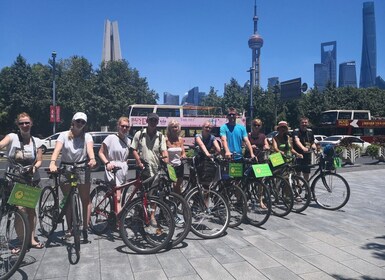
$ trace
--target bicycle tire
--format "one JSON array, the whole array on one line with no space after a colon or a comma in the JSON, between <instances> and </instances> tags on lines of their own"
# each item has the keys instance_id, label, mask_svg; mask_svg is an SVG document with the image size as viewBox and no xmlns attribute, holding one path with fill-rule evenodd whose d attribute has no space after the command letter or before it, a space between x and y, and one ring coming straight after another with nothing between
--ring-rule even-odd
<instances>
[{"instance_id":1,"label":"bicycle tire","mask_svg":"<svg viewBox=\"0 0 385 280\"><path fill-rule=\"evenodd\" d=\"M187 194L186 200L190 206L192 214L192 218L191 231L199 237L206 239L216 238L224 234L227 229L230 219L230 210L226 199L219 193L211 189L210 190L195 188Z\"/></svg>"},{"instance_id":2,"label":"bicycle tire","mask_svg":"<svg viewBox=\"0 0 385 280\"><path fill-rule=\"evenodd\" d=\"M139 197L128 203L125 206L122 210L120 217L120 234L125 244L133 251L138 253L147 254L155 253L163 249L169 245L173 235L175 227L172 212L166 204L158 198L149 196L147 198L148 203L146 207L144 205L143 198ZM151 214L154 210L157 223L156 227L150 224Z\"/></svg>"},{"instance_id":3,"label":"bicycle tire","mask_svg":"<svg viewBox=\"0 0 385 280\"><path fill-rule=\"evenodd\" d=\"M93 189L90 195L91 205L91 212L90 227L93 232L100 235L106 232L109 228L109 226L112 222L110 220L113 213L113 200L111 196L106 197L108 190L107 186L103 185L99 185ZM115 222L116 225L116 221Z\"/></svg>"},{"instance_id":4,"label":"bicycle tire","mask_svg":"<svg viewBox=\"0 0 385 280\"><path fill-rule=\"evenodd\" d=\"M300 176L295 174L291 174L288 181L292 189L294 197L294 201L292 210L296 213L300 213L307 209L307 208L310 204L311 200L311 195L310 188L308 183L304 178Z\"/></svg>"},{"instance_id":5,"label":"bicycle tire","mask_svg":"<svg viewBox=\"0 0 385 280\"><path fill-rule=\"evenodd\" d=\"M0 218L0 280L9 279L20 266L24 258L30 243L29 236L30 230L27 215L20 210L8 205L2 205L2 214ZM17 226L18 228L18 233L24 237L20 241L15 228L15 221L19 221ZM11 250L21 249L16 253ZM12 209L7 208L12 207Z\"/></svg>"},{"instance_id":6,"label":"bicycle tire","mask_svg":"<svg viewBox=\"0 0 385 280\"><path fill-rule=\"evenodd\" d=\"M247 199L246 195L242 189L239 185L241 180L231 180L229 181L219 181L214 189L219 190L219 193L223 195L226 199L228 203L230 211L230 220L228 226L232 228L237 227L246 219L247 211Z\"/></svg>"},{"instance_id":7,"label":"bicycle tire","mask_svg":"<svg viewBox=\"0 0 385 280\"><path fill-rule=\"evenodd\" d=\"M132 192L135 187L134 185L131 185L123 189L121 196L121 207L123 208L128 201ZM131 200L131 201L138 197L136 193Z\"/></svg>"},{"instance_id":8,"label":"bicycle tire","mask_svg":"<svg viewBox=\"0 0 385 280\"><path fill-rule=\"evenodd\" d=\"M345 206L348 201L350 197L350 187L346 180L340 175L335 173L330 172L326 172L317 176L314 180L311 187L314 197L316 203L321 207L328 210L337 210Z\"/></svg>"},{"instance_id":9,"label":"bicycle tire","mask_svg":"<svg viewBox=\"0 0 385 280\"><path fill-rule=\"evenodd\" d=\"M55 230L57 226L57 218L59 214L59 210L58 201L56 194L54 190L51 186L47 186L43 188L41 193L39 202L38 215L40 227L40 231L44 236L49 237Z\"/></svg>"},{"instance_id":10,"label":"bicycle tire","mask_svg":"<svg viewBox=\"0 0 385 280\"><path fill-rule=\"evenodd\" d=\"M247 211L246 218L250 224L257 227L261 226L266 223L270 216L272 212L271 198L268 187L260 181L247 181L243 187L245 191L247 198ZM262 201L263 207L261 204Z\"/></svg>"},{"instance_id":11,"label":"bicycle tire","mask_svg":"<svg viewBox=\"0 0 385 280\"><path fill-rule=\"evenodd\" d=\"M275 174L271 177L266 177L266 183L269 187L272 206L272 212L275 216L282 217L286 216L291 212L293 205L294 201L294 197L289 183L284 177Z\"/></svg>"},{"instance_id":12,"label":"bicycle tire","mask_svg":"<svg viewBox=\"0 0 385 280\"><path fill-rule=\"evenodd\" d=\"M72 227L74 242L74 246L77 258L80 259L80 248L81 236L80 238L81 232L80 228L82 223L79 195L75 192L72 194L71 201L72 221Z\"/></svg>"}]
</instances>

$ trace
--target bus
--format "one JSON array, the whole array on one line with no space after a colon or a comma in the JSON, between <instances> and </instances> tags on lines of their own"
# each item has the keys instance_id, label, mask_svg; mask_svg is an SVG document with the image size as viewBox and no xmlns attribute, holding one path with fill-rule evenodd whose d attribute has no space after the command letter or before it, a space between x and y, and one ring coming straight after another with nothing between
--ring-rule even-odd
<instances>
[{"instance_id":1,"label":"bus","mask_svg":"<svg viewBox=\"0 0 385 280\"><path fill-rule=\"evenodd\" d=\"M375 136L385 135L385 118L372 118L370 110L329 110L321 113L320 124L316 130L319 134L323 134L328 136L333 135L349 135L360 136L360 138L368 142L373 142Z\"/></svg>"},{"instance_id":2,"label":"bus","mask_svg":"<svg viewBox=\"0 0 385 280\"><path fill-rule=\"evenodd\" d=\"M227 118L220 107L183 105L168 105L146 104L133 104L128 107L128 115L131 126L131 133L133 134L137 131L147 126L147 115L150 113L155 113L159 115L158 129L165 135L168 123L173 119L177 121L181 124L181 137L184 138L186 147L190 147L194 145L194 139L196 134L201 132L203 123L209 120L213 127L212 134L219 138L219 127L227 122ZM246 119L243 113L242 115L237 118L237 123L244 125L246 125Z\"/></svg>"}]
</instances>

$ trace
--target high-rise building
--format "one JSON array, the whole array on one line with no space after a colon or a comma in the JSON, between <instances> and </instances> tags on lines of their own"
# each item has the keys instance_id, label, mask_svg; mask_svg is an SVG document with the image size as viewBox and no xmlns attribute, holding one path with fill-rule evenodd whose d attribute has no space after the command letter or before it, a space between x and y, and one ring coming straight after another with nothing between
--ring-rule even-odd
<instances>
[{"instance_id":1,"label":"high-rise building","mask_svg":"<svg viewBox=\"0 0 385 280\"><path fill-rule=\"evenodd\" d=\"M199 92L199 87L194 87L188 91L187 97L185 102L188 104L192 105L196 105L197 106L201 104L201 101L204 96L205 96L205 92Z\"/></svg>"},{"instance_id":2,"label":"high-rise building","mask_svg":"<svg viewBox=\"0 0 385 280\"><path fill-rule=\"evenodd\" d=\"M375 21L374 2L363 2L363 29L362 52L361 62L360 83L360 87L363 88L371 87L375 86L376 77L377 73L377 66L376 43L376 28Z\"/></svg>"},{"instance_id":3,"label":"high-rise building","mask_svg":"<svg viewBox=\"0 0 385 280\"><path fill-rule=\"evenodd\" d=\"M117 20L112 22L107 19L105 22L104 31L103 47L102 58L102 62L104 62L122 60L121 50L120 46L120 42L118 26Z\"/></svg>"},{"instance_id":4,"label":"high-rise building","mask_svg":"<svg viewBox=\"0 0 385 280\"><path fill-rule=\"evenodd\" d=\"M267 84L268 89L270 89L274 88L274 86L279 84L279 78L277 77L270 77L272 78L268 78L268 86Z\"/></svg>"},{"instance_id":5,"label":"high-rise building","mask_svg":"<svg viewBox=\"0 0 385 280\"><path fill-rule=\"evenodd\" d=\"M356 64L355 61L348 61L350 62L345 62L340 64L339 67L339 87L348 87L348 86L356 88L357 86L356 68Z\"/></svg>"},{"instance_id":6,"label":"high-rise building","mask_svg":"<svg viewBox=\"0 0 385 280\"><path fill-rule=\"evenodd\" d=\"M321 43L321 63L325 65L326 65L327 71L327 83L331 82L334 85L338 84L337 83L337 45L336 41L333 41L329 42Z\"/></svg>"},{"instance_id":7,"label":"high-rise building","mask_svg":"<svg viewBox=\"0 0 385 280\"><path fill-rule=\"evenodd\" d=\"M252 87L257 86L259 89L260 85L260 52L261 48L263 45L263 38L258 34L257 27L258 20L256 3L255 2L254 9L254 15L253 19L254 25L254 32L251 36L248 41L248 45L249 47L252 51L252 67L250 68L251 84Z\"/></svg>"},{"instance_id":8,"label":"high-rise building","mask_svg":"<svg viewBox=\"0 0 385 280\"><path fill-rule=\"evenodd\" d=\"M175 95L167 92L164 92L164 104L167 105L179 105L179 95Z\"/></svg>"},{"instance_id":9,"label":"high-rise building","mask_svg":"<svg viewBox=\"0 0 385 280\"><path fill-rule=\"evenodd\" d=\"M328 69L326 65L321 63L316 63L318 64L314 64L314 87L315 87L320 91L322 92L326 87L328 83Z\"/></svg>"}]
</instances>

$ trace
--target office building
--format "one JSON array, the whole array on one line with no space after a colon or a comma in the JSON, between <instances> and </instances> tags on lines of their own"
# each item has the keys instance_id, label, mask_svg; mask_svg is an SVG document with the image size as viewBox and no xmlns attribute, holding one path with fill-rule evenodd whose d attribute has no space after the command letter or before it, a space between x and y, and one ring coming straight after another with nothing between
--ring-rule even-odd
<instances>
[{"instance_id":1,"label":"office building","mask_svg":"<svg viewBox=\"0 0 385 280\"><path fill-rule=\"evenodd\" d=\"M336 86L337 82L337 46L336 41L332 41L330 42L322 43L321 46L321 63L325 65L327 69L327 83L330 83Z\"/></svg>"},{"instance_id":2,"label":"office building","mask_svg":"<svg viewBox=\"0 0 385 280\"><path fill-rule=\"evenodd\" d=\"M322 92L326 87L328 83L328 69L326 65L321 63L316 63L318 64L314 64L314 87L318 89L318 91L320 91Z\"/></svg>"},{"instance_id":3,"label":"office building","mask_svg":"<svg viewBox=\"0 0 385 280\"><path fill-rule=\"evenodd\" d=\"M179 95L175 95L167 92L164 92L164 104L167 105L179 105Z\"/></svg>"},{"instance_id":4,"label":"office building","mask_svg":"<svg viewBox=\"0 0 385 280\"><path fill-rule=\"evenodd\" d=\"M118 25L117 21L112 22L107 19L105 22L104 31L103 47L102 58L102 62L117 61L122 59L119 34Z\"/></svg>"},{"instance_id":5,"label":"office building","mask_svg":"<svg viewBox=\"0 0 385 280\"><path fill-rule=\"evenodd\" d=\"M201 104L202 99L205 95L205 92L199 92L199 87L194 87L188 91L187 96L185 100L185 104L186 103L190 105L193 105L197 106Z\"/></svg>"},{"instance_id":6,"label":"office building","mask_svg":"<svg viewBox=\"0 0 385 280\"><path fill-rule=\"evenodd\" d=\"M279 85L279 78L277 77L270 77L272 78L268 78L268 86L267 84L268 89L273 89L275 85Z\"/></svg>"},{"instance_id":7,"label":"office building","mask_svg":"<svg viewBox=\"0 0 385 280\"><path fill-rule=\"evenodd\" d=\"M360 82L360 88L366 88L375 86L376 81L377 69L376 37L375 15L374 8L374 2L364 2L363 5L363 28L362 51L361 63Z\"/></svg>"},{"instance_id":8,"label":"office building","mask_svg":"<svg viewBox=\"0 0 385 280\"><path fill-rule=\"evenodd\" d=\"M350 62L345 62L340 64L339 67L339 87L352 87L356 88L357 86L356 68L356 64L355 61L348 61Z\"/></svg>"}]
</instances>

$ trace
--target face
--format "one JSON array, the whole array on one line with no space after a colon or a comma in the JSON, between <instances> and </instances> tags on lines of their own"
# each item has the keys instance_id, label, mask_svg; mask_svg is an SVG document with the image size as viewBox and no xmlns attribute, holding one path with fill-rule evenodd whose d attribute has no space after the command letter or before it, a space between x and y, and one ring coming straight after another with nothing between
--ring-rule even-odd
<instances>
[{"instance_id":1,"label":"face","mask_svg":"<svg viewBox=\"0 0 385 280\"><path fill-rule=\"evenodd\" d=\"M156 127L158 123L159 120L156 118L148 118L147 120L148 126L152 127Z\"/></svg>"},{"instance_id":2,"label":"face","mask_svg":"<svg viewBox=\"0 0 385 280\"><path fill-rule=\"evenodd\" d=\"M21 132L29 132L31 128L32 124L32 122L29 117L22 117L18 119L18 126Z\"/></svg>"},{"instance_id":3,"label":"face","mask_svg":"<svg viewBox=\"0 0 385 280\"><path fill-rule=\"evenodd\" d=\"M121 132L123 134L127 134L129 132L130 128L129 122L127 121L121 121L118 126L119 132Z\"/></svg>"},{"instance_id":4,"label":"face","mask_svg":"<svg viewBox=\"0 0 385 280\"><path fill-rule=\"evenodd\" d=\"M278 127L278 132L282 134L285 133L289 132L288 131L288 127L284 126L280 126L282 127Z\"/></svg>"},{"instance_id":5,"label":"face","mask_svg":"<svg viewBox=\"0 0 385 280\"><path fill-rule=\"evenodd\" d=\"M203 126L203 128L202 132L205 132L210 133L212 129L212 128L211 124L207 123Z\"/></svg>"},{"instance_id":6,"label":"face","mask_svg":"<svg viewBox=\"0 0 385 280\"><path fill-rule=\"evenodd\" d=\"M176 132L180 131L179 130L179 125L177 124L173 124L171 127L171 131Z\"/></svg>"},{"instance_id":7,"label":"face","mask_svg":"<svg viewBox=\"0 0 385 280\"><path fill-rule=\"evenodd\" d=\"M234 122L236 121L236 117L237 115L235 111L230 111L227 115L227 117L229 121L230 122Z\"/></svg>"},{"instance_id":8,"label":"face","mask_svg":"<svg viewBox=\"0 0 385 280\"><path fill-rule=\"evenodd\" d=\"M256 130L260 129L261 125L262 124L258 123L254 122L252 125L252 127L255 131Z\"/></svg>"},{"instance_id":9,"label":"face","mask_svg":"<svg viewBox=\"0 0 385 280\"><path fill-rule=\"evenodd\" d=\"M300 122L300 126L302 129L306 129L309 124L308 120L306 119L302 119Z\"/></svg>"},{"instance_id":10,"label":"face","mask_svg":"<svg viewBox=\"0 0 385 280\"><path fill-rule=\"evenodd\" d=\"M81 119L78 119L73 121L74 127L80 130L81 129L86 125L86 122L85 121Z\"/></svg>"}]
</instances>

